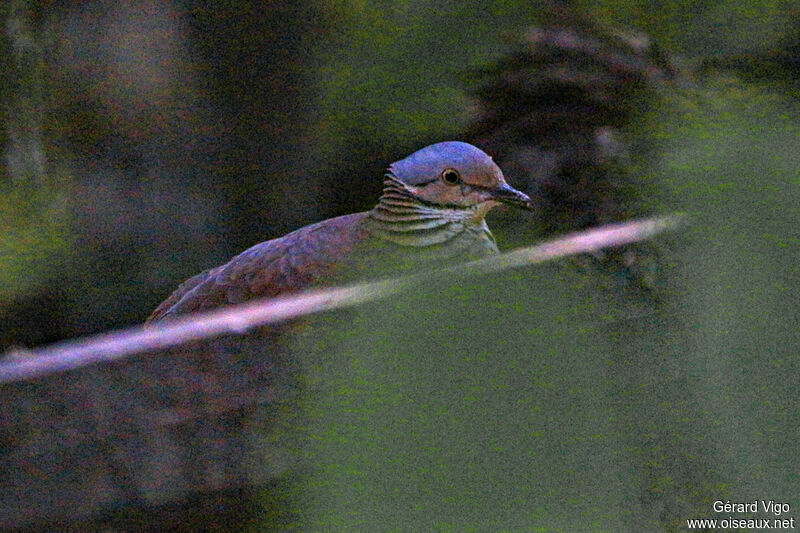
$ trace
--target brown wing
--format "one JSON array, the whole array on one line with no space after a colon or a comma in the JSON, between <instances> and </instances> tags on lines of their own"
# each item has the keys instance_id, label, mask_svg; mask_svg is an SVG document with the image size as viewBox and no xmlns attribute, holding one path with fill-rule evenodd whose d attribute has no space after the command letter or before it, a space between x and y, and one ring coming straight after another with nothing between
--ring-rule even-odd
<instances>
[{"instance_id":1,"label":"brown wing","mask_svg":"<svg viewBox=\"0 0 800 533\"><path fill-rule=\"evenodd\" d=\"M201 311L221 306L239 303L258 297L274 297L284 293L298 291L320 283L337 268L348 263L351 259L350 255L370 237L364 225L367 213L357 213L323 221L300 229L283 237L256 245L235 257L226 264L202 273L186 281L150 315L147 321L156 321L168 316Z\"/></svg>"}]
</instances>

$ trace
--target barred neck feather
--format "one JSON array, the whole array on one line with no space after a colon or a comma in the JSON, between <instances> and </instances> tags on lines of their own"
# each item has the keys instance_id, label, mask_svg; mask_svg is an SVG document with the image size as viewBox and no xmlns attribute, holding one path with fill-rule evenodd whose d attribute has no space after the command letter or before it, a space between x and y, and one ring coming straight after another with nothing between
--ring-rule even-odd
<instances>
[{"instance_id":1,"label":"barred neck feather","mask_svg":"<svg viewBox=\"0 0 800 533\"><path fill-rule=\"evenodd\" d=\"M493 244L494 238L483 220L476 220L475 211L468 207L438 205L415 197L405 184L391 174L385 176L383 193L378 203L369 214L374 223L376 233L385 239L400 245L422 247L445 243L468 232L478 239L488 239Z\"/></svg>"}]
</instances>

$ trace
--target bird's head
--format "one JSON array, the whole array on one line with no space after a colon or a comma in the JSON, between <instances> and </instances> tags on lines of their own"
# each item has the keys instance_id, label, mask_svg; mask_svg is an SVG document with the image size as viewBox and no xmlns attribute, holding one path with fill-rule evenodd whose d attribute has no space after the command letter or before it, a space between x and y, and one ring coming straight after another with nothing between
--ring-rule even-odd
<instances>
[{"instance_id":1,"label":"bird's head","mask_svg":"<svg viewBox=\"0 0 800 533\"><path fill-rule=\"evenodd\" d=\"M499 204L508 204L527 209L532 209L531 198L507 184L501 170L488 155L481 150L467 143L455 141L437 143L426 147L391 165L386 178L397 180L409 195L418 201L431 207L446 209L469 209L475 213L475 218L482 219L491 208Z\"/></svg>"}]
</instances>

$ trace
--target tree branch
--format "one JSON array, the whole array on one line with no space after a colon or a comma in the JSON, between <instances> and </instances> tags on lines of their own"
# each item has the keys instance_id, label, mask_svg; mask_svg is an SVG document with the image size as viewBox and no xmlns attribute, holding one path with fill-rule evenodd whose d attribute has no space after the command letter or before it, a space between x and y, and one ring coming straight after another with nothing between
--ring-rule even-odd
<instances>
[{"instance_id":1,"label":"tree branch","mask_svg":"<svg viewBox=\"0 0 800 533\"><path fill-rule=\"evenodd\" d=\"M539 245L517 249L510 252L416 275L311 291L270 299L263 299L170 320L58 343L35 350L17 350L7 353L6 359L0 359L0 384L37 378L102 362L117 360L136 354L152 351L231 333L242 333L252 328L281 322L319 312L353 306L385 298L434 279L455 279L496 272L644 240L675 226L682 220L680 214L608 225L572 234Z\"/></svg>"}]
</instances>

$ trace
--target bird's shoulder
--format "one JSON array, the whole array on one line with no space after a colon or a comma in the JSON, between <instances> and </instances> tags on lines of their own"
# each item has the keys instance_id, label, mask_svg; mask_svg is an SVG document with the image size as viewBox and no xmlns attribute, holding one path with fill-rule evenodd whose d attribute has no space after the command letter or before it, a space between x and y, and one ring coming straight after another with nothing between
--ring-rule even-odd
<instances>
[{"instance_id":1,"label":"bird's shoulder","mask_svg":"<svg viewBox=\"0 0 800 533\"><path fill-rule=\"evenodd\" d=\"M217 275L217 284L246 287L251 293L241 297L276 296L286 292L296 291L317 283L320 278L339 266L349 262L349 257L369 236L364 224L366 213L358 213L329 219L301 228L280 238L255 245L234 258Z\"/></svg>"}]
</instances>

